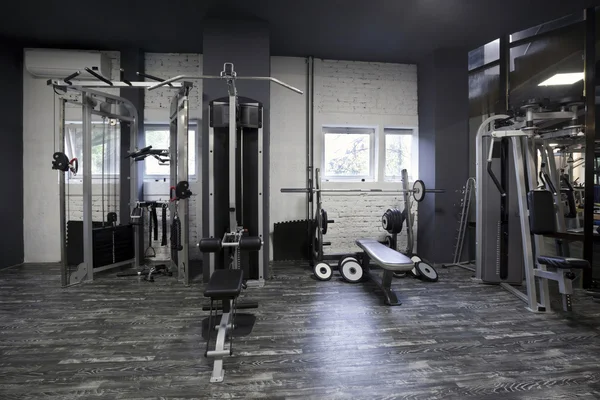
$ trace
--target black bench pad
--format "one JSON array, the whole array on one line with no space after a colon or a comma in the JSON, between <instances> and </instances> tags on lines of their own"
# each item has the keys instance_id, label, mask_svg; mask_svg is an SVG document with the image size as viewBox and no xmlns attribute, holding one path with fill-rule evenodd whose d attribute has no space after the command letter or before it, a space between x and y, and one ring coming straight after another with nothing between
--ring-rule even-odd
<instances>
[{"instance_id":1,"label":"black bench pad","mask_svg":"<svg viewBox=\"0 0 600 400\"><path fill-rule=\"evenodd\" d=\"M216 269L213 273L204 292L204 296L212 298L221 299L235 298L240 294L242 286L243 274L241 269Z\"/></svg>"},{"instance_id":2,"label":"black bench pad","mask_svg":"<svg viewBox=\"0 0 600 400\"><path fill-rule=\"evenodd\" d=\"M546 265L557 268L564 269L586 269L590 268L590 264L587 260L567 257L551 256L540 256L537 261L541 264Z\"/></svg>"},{"instance_id":3,"label":"black bench pad","mask_svg":"<svg viewBox=\"0 0 600 400\"><path fill-rule=\"evenodd\" d=\"M383 269L398 272L403 272L410 271L414 266L413 261L408 257L372 239L359 239L355 242L373 262Z\"/></svg>"}]
</instances>

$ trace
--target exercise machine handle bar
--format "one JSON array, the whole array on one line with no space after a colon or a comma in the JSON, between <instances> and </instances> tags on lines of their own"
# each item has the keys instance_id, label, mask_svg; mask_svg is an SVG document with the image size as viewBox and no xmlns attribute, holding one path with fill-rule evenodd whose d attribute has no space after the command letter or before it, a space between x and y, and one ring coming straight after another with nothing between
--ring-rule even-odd
<instances>
[{"instance_id":1,"label":"exercise machine handle bar","mask_svg":"<svg viewBox=\"0 0 600 400\"><path fill-rule=\"evenodd\" d=\"M506 197L506 193L499 181L495 175L492 168L493 150L495 140L492 137L490 144L489 152L487 160L487 171L495 185L499 191L502 197Z\"/></svg>"}]
</instances>

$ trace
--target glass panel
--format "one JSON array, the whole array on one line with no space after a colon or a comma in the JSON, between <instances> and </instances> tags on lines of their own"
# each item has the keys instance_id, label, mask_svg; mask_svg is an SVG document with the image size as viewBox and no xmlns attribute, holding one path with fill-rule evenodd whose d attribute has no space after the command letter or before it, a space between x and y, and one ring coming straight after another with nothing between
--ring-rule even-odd
<instances>
[{"instance_id":1,"label":"glass panel","mask_svg":"<svg viewBox=\"0 0 600 400\"><path fill-rule=\"evenodd\" d=\"M499 60L499 44L500 40L497 39L485 45L473 50L469 52L468 57L468 67L469 71L473 69L484 65L491 62Z\"/></svg>"},{"instance_id":2,"label":"glass panel","mask_svg":"<svg viewBox=\"0 0 600 400\"><path fill-rule=\"evenodd\" d=\"M514 33L510 37L510 43L529 37L544 33L563 27L576 23L583 21L583 12L578 13L566 16L560 18L552 21L546 22L537 26L533 27Z\"/></svg>"},{"instance_id":3,"label":"glass panel","mask_svg":"<svg viewBox=\"0 0 600 400\"><path fill-rule=\"evenodd\" d=\"M326 133L324 135L324 175L336 177L366 177L371 175L371 134L359 133Z\"/></svg>"},{"instance_id":4,"label":"glass panel","mask_svg":"<svg viewBox=\"0 0 600 400\"><path fill-rule=\"evenodd\" d=\"M385 129L385 180L401 180L401 171L404 169L411 170L412 162L412 130L390 129Z\"/></svg>"}]
</instances>

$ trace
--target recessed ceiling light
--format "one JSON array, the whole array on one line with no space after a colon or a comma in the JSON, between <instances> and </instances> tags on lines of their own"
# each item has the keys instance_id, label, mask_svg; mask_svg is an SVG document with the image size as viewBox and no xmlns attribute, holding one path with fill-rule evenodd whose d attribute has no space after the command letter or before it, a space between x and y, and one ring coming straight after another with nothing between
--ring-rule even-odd
<instances>
[{"instance_id":1,"label":"recessed ceiling light","mask_svg":"<svg viewBox=\"0 0 600 400\"><path fill-rule=\"evenodd\" d=\"M576 73L561 73L557 74L543 82L538 85L539 86L567 85L573 84L579 81L584 79L584 72L578 72Z\"/></svg>"}]
</instances>

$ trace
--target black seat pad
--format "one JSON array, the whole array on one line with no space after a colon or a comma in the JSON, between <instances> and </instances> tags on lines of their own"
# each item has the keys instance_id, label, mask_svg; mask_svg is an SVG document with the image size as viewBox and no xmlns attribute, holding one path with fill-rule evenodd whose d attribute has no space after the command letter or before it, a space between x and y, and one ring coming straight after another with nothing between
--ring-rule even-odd
<instances>
[{"instance_id":1,"label":"black seat pad","mask_svg":"<svg viewBox=\"0 0 600 400\"><path fill-rule=\"evenodd\" d=\"M539 256L537 261L541 264L563 269L585 269L590 268L590 264L587 260L567 257L551 256Z\"/></svg>"},{"instance_id":2,"label":"black seat pad","mask_svg":"<svg viewBox=\"0 0 600 400\"><path fill-rule=\"evenodd\" d=\"M216 269L213 273L205 290L204 295L206 297L221 299L228 298L235 298L240 294L242 286L243 274L241 269Z\"/></svg>"}]
</instances>

